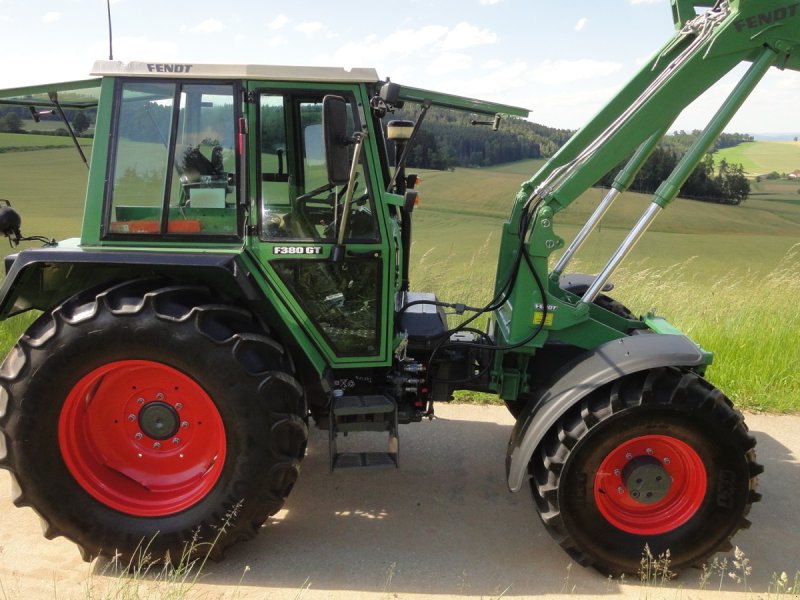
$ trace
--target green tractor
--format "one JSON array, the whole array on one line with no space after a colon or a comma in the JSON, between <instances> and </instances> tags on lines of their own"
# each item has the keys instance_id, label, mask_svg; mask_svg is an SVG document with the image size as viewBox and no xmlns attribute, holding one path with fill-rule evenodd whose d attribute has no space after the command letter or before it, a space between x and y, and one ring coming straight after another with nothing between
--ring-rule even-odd
<instances>
[{"instance_id":1,"label":"green tractor","mask_svg":"<svg viewBox=\"0 0 800 600\"><path fill-rule=\"evenodd\" d=\"M606 573L635 572L646 544L655 555L669 550L675 570L700 563L729 545L758 496L754 439L727 397L702 377L713 357L659 316L635 314L607 296L612 275L770 67L800 69L798 3L777 0L672 0L676 34L631 81L534 176L523 184L503 229L493 296L484 307L471 308L410 289L408 273L416 178L404 165L431 106L468 111L497 128L505 117L526 117L528 110L397 85L370 70L98 61L91 80L3 91L2 102L32 111L97 110L82 236L9 255L0 297L0 318L34 310L42 312L14 346L0 368L0 465L12 473L15 505L33 507L43 520L45 537L65 536L78 545L84 558L115 555L132 560L145 546L152 557L178 556L197 532L204 540L218 536L212 556L256 534L264 521L280 509L298 477L311 423L329 430L331 470L399 464L398 426L432 416L434 402L451 400L456 389L496 393L516 418L505 463L511 491L529 486L544 526L575 561ZM569 274L569 262L685 106L742 61L752 65L601 272L595 276ZM555 231L556 215L607 173L621 166L612 189L568 248ZM338 436L363 431L387 432L387 452L338 452ZM22 240L20 216L6 205L0 209L0 228L14 244ZM385 116L403 105L417 107L418 119L385 123ZM448 324L444 308L472 313L455 327ZM219 520L234 512L230 526L218 531Z\"/></svg>"}]
</instances>

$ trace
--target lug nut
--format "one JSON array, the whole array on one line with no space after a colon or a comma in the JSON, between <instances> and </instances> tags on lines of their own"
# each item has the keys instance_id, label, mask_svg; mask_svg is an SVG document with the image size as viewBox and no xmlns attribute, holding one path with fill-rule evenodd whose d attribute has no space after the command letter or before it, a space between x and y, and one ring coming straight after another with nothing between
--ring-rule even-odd
<instances>
[{"instance_id":1,"label":"lug nut","mask_svg":"<svg viewBox=\"0 0 800 600\"><path fill-rule=\"evenodd\" d=\"M633 457L632 453L629 452L625 454L626 459L628 460L632 460L633 458Z\"/></svg>"},{"instance_id":2,"label":"lug nut","mask_svg":"<svg viewBox=\"0 0 800 600\"><path fill-rule=\"evenodd\" d=\"M165 400L164 399L164 394L159 392L159 393L156 394L156 400L161 401Z\"/></svg>"},{"instance_id":3,"label":"lug nut","mask_svg":"<svg viewBox=\"0 0 800 600\"><path fill-rule=\"evenodd\" d=\"M172 443L175 445L179 445L181 441L180 438L176 437L172 439Z\"/></svg>"},{"instance_id":4,"label":"lug nut","mask_svg":"<svg viewBox=\"0 0 800 600\"><path fill-rule=\"evenodd\" d=\"M618 494L624 494L624 490L623 486L618 486L617 490Z\"/></svg>"},{"instance_id":5,"label":"lug nut","mask_svg":"<svg viewBox=\"0 0 800 600\"><path fill-rule=\"evenodd\" d=\"M140 397L135 401L139 404L143 404L144 402L144 398L142 397Z\"/></svg>"},{"instance_id":6,"label":"lug nut","mask_svg":"<svg viewBox=\"0 0 800 600\"><path fill-rule=\"evenodd\" d=\"M648 448L647 447L646 452L648 455L652 455L654 452L652 448Z\"/></svg>"},{"instance_id":7,"label":"lug nut","mask_svg":"<svg viewBox=\"0 0 800 600\"><path fill-rule=\"evenodd\" d=\"M183 407L182 403L179 402L175 404L174 407L177 410L181 410Z\"/></svg>"},{"instance_id":8,"label":"lug nut","mask_svg":"<svg viewBox=\"0 0 800 600\"><path fill-rule=\"evenodd\" d=\"M127 416L128 420L132 422L136 420L136 418L135 414L131 413Z\"/></svg>"},{"instance_id":9,"label":"lug nut","mask_svg":"<svg viewBox=\"0 0 800 600\"><path fill-rule=\"evenodd\" d=\"M664 464L670 464L670 460L669 457L665 457L663 460Z\"/></svg>"},{"instance_id":10,"label":"lug nut","mask_svg":"<svg viewBox=\"0 0 800 600\"><path fill-rule=\"evenodd\" d=\"M135 433L134 438L137 440L141 440L143 436L144 435L140 432L136 432L138 433Z\"/></svg>"},{"instance_id":11,"label":"lug nut","mask_svg":"<svg viewBox=\"0 0 800 600\"><path fill-rule=\"evenodd\" d=\"M155 443L154 441L153 448L156 449L160 449L161 447L161 443L157 441Z\"/></svg>"},{"instance_id":12,"label":"lug nut","mask_svg":"<svg viewBox=\"0 0 800 600\"><path fill-rule=\"evenodd\" d=\"M189 422L187 421L182 421L181 423L181 427L184 428L188 428L189 426Z\"/></svg>"},{"instance_id":13,"label":"lug nut","mask_svg":"<svg viewBox=\"0 0 800 600\"><path fill-rule=\"evenodd\" d=\"M615 476L618 476L618 478L621 474L621 470L617 468L613 470L613 472Z\"/></svg>"}]
</instances>

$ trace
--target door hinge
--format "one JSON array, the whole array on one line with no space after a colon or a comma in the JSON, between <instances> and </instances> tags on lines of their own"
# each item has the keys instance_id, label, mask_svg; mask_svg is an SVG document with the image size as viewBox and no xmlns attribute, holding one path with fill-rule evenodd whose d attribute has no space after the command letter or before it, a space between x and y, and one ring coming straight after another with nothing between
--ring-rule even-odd
<instances>
[{"instance_id":1,"label":"door hinge","mask_svg":"<svg viewBox=\"0 0 800 600\"><path fill-rule=\"evenodd\" d=\"M249 236L256 236L258 233L258 229L256 225L248 225L246 228L246 234Z\"/></svg>"},{"instance_id":2,"label":"door hinge","mask_svg":"<svg viewBox=\"0 0 800 600\"><path fill-rule=\"evenodd\" d=\"M255 92L251 91L243 91L243 101L246 103L250 104L254 104L256 101L256 96Z\"/></svg>"}]
</instances>

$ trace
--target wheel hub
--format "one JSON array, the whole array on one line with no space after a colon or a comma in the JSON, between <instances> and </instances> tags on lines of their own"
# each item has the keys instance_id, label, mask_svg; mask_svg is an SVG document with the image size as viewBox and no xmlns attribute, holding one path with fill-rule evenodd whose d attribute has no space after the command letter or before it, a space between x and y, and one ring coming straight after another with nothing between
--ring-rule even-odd
<instances>
[{"instance_id":1,"label":"wheel hub","mask_svg":"<svg viewBox=\"0 0 800 600\"><path fill-rule=\"evenodd\" d=\"M623 484L632 499L642 504L654 504L666 497L671 487L672 479L665 469L661 467L660 461L650 456L635 457L625 467L622 474Z\"/></svg>"},{"instance_id":2,"label":"wheel hub","mask_svg":"<svg viewBox=\"0 0 800 600\"><path fill-rule=\"evenodd\" d=\"M637 535L657 535L671 531L684 524L696 514L704 500L708 485L707 475L703 461L694 449L680 439L666 435L646 435L624 441L611 450L599 466L594 483L594 500L600 514L610 523L619 529Z\"/></svg>"},{"instance_id":3,"label":"wheel hub","mask_svg":"<svg viewBox=\"0 0 800 600\"><path fill-rule=\"evenodd\" d=\"M144 434L153 439L158 440L165 440L171 438L178 432L180 425L180 418L175 408L166 402L154 401L144 406L139 414L138 420L139 426Z\"/></svg>"},{"instance_id":4,"label":"wheel hub","mask_svg":"<svg viewBox=\"0 0 800 600\"><path fill-rule=\"evenodd\" d=\"M107 506L126 514L149 517L160 517L182 511L194 505L210 492L219 478L226 457L226 437L222 418L212 399L193 378L163 363L144 360L128 360L108 363L88 373L76 383L65 399L59 422L59 444L64 462L77 483L90 495Z\"/></svg>"}]
</instances>

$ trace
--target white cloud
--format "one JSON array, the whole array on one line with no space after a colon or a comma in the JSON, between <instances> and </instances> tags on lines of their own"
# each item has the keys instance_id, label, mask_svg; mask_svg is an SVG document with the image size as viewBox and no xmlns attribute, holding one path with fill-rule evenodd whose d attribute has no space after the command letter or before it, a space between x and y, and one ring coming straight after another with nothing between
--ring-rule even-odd
<instances>
[{"instance_id":1,"label":"white cloud","mask_svg":"<svg viewBox=\"0 0 800 600\"><path fill-rule=\"evenodd\" d=\"M220 21L216 19L211 18L203 21L197 25L188 29L193 33L211 33L218 32L225 29L225 25Z\"/></svg>"},{"instance_id":2,"label":"white cloud","mask_svg":"<svg viewBox=\"0 0 800 600\"><path fill-rule=\"evenodd\" d=\"M305 22L298 24L295 28L295 30L308 36L312 35L320 31L323 26L321 22L316 21L312 22Z\"/></svg>"},{"instance_id":3,"label":"white cloud","mask_svg":"<svg viewBox=\"0 0 800 600\"><path fill-rule=\"evenodd\" d=\"M55 11L51 11L45 13L42 17L42 21L45 23L53 23L59 21L61 17L61 13Z\"/></svg>"},{"instance_id":4,"label":"white cloud","mask_svg":"<svg viewBox=\"0 0 800 600\"><path fill-rule=\"evenodd\" d=\"M384 37L379 37L374 34L370 34L362 41L352 41L337 49L333 54L317 57L314 63L349 67L367 64L378 65L388 59L408 56L412 54L421 52L428 53L435 44L445 37L448 32L448 27L432 25L423 27L418 30L407 29L397 31Z\"/></svg>"},{"instance_id":5,"label":"white cloud","mask_svg":"<svg viewBox=\"0 0 800 600\"><path fill-rule=\"evenodd\" d=\"M445 52L429 62L426 70L429 74L438 75L448 74L453 72L465 70L470 68L472 64L472 59L467 55L460 53Z\"/></svg>"},{"instance_id":6,"label":"white cloud","mask_svg":"<svg viewBox=\"0 0 800 600\"><path fill-rule=\"evenodd\" d=\"M461 22L448 32L442 44L443 49L448 51L457 50L461 50L470 47L480 45L492 44L496 42L497 38L496 34L486 29L482 29L465 22Z\"/></svg>"},{"instance_id":7,"label":"white cloud","mask_svg":"<svg viewBox=\"0 0 800 600\"><path fill-rule=\"evenodd\" d=\"M582 31L588 22L588 18L584 17L582 17L576 23L574 28L576 32L578 32Z\"/></svg>"},{"instance_id":8,"label":"white cloud","mask_svg":"<svg viewBox=\"0 0 800 600\"><path fill-rule=\"evenodd\" d=\"M567 60L560 59L556 60L547 59L534 66L529 73L532 80L538 83L544 83L550 85L566 84L584 80L606 77L620 71L623 67L619 63L589 59Z\"/></svg>"},{"instance_id":9,"label":"white cloud","mask_svg":"<svg viewBox=\"0 0 800 600\"><path fill-rule=\"evenodd\" d=\"M484 6L494 5L499 3L502 0L480 0L480 4Z\"/></svg>"},{"instance_id":10,"label":"white cloud","mask_svg":"<svg viewBox=\"0 0 800 600\"><path fill-rule=\"evenodd\" d=\"M287 45L289 40L283 36L277 36L270 39L267 44L269 48L275 48L281 46Z\"/></svg>"},{"instance_id":11,"label":"white cloud","mask_svg":"<svg viewBox=\"0 0 800 600\"><path fill-rule=\"evenodd\" d=\"M281 29L287 25L290 20L287 16L283 14L278 14L273 20L268 23L268 28L273 30L277 30Z\"/></svg>"}]
</instances>

